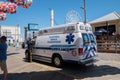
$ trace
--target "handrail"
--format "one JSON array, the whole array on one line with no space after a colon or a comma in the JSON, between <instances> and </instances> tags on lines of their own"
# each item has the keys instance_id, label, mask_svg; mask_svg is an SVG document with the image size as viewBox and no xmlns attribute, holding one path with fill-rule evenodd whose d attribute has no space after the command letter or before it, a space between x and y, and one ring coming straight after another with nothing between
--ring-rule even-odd
<instances>
[{"instance_id":1,"label":"handrail","mask_svg":"<svg viewBox=\"0 0 120 80\"><path fill-rule=\"evenodd\" d=\"M112 43L108 42L110 43L104 42L106 43L97 43L98 51L103 52L101 51L108 52L116 52L114 53L120 52L120 43Z\"/></svg>"}]
</instances>

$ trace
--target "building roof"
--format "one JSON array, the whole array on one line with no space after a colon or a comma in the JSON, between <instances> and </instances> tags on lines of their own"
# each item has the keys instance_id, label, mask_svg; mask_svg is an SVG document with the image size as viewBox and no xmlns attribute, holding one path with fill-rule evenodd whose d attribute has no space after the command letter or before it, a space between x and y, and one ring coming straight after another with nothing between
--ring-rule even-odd
<instances>
[{"instance_id":1,"label":"building roof","mask_svg":"<svg viewBox=\"0 0 120 80\"><path fill-rule=\"evenodd\" d=\"M92 21L90 21L91 25L93 23L97 23L107 21L115 20L120 19L120 12L113 12L111 13L110 13L102 17L96 19Z\"/></svg>"}]
</instances>

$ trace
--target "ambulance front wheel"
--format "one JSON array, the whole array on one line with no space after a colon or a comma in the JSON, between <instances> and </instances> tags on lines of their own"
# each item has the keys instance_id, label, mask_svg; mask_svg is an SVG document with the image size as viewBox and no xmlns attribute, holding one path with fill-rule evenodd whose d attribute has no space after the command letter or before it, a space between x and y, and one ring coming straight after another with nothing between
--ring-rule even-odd
<instances>
[{"instance_id":1,"label":"ambulance front wheel","mask_svg":"<svg viewBox=\"0 0 120 80\"><path fill-rule=\"evenodd\" d=\"M54 55L52 59L52 63L57 67L61 67L63 62L63 61L60 55Z\"/></svg>"}]
</instances>

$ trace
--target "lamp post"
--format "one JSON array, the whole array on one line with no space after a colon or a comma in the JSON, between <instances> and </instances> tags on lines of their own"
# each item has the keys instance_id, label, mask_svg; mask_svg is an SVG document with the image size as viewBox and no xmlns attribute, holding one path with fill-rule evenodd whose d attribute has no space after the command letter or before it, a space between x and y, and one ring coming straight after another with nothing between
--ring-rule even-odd
<instances>
[{"instance_id":1,"label":"lamp post","mask_svg":"<svg viewBox=\"0 0 120 80\"><path fill-rule=\"evenodd\" d=\"M34 34L36 33L33 31L33 40L35 38Z\"/></svg>"},{"instance_id":2,"label":"lamp post","mask_svg":"<svg viewBox=\"0 0 120 80\"><path fill-rule=\"evenodd\" d=\"M0 37L2 33L1 28L1 24L0 26Z\"/></svg>"},{"instance_id":3,"label":"lamp post","mask_svg":"<svg viewBox=\"0 0 120 80\"><path fill-rule=\"evenodd\" d=\"M84 6L80 8L84 10L84 21L85 25L87 21L86 22L86 0L84 0Z\"/></svg>"},{"instance_id":4,"label":"lamp post","mask_svg":"<svg viewBox=\"0 0 120 80\"><path fill-rule=\"evenodd\" d=\"M108 39L109 32L108 25L109 27L108 21L106 21L107 33L107 41Z\"/></svg>"},{"instance_id":5,"label":"lamp post","mask_svg":"<svg viewBox=\"0 0 120 80\"><path fill-rule=\"evenodd\" d=\"M7 36L7 28L6 30L6 38Z\"/></svg>"},{"instance_id":6,"label":"lamp post","mask_svg":"<svg viewBox=\"0 0 120 80\"><path fill-rule=\"evenodd\" d=\"M18 23L17 25L17 29L18 33L17 31L18 39L18 43L20 40L20 36L19 32L20 28L19 30L20 27Z\"/></svg>"},{"instance_id":7,"label":"lamp post","mask_svg":"<svg viewBox=\"0 0 120 80\"><path fill-rule=\"evenodd\" d=\"M109 27L108 21L106 21L107 33L107 50L108 48L108 39L109 37L108 38L109 34L109 30L108 25Z\"/></svg>"},{"instance_id":8,"label":"lamp post","mask_svg":"<svg viewBox=\"0 0 120 80\"><path fill-rule=\"evenodd\" d=\"M24 27L24 40L25 44L27 40L27 35L28 27Z\"/></svg>"}]
</instances>

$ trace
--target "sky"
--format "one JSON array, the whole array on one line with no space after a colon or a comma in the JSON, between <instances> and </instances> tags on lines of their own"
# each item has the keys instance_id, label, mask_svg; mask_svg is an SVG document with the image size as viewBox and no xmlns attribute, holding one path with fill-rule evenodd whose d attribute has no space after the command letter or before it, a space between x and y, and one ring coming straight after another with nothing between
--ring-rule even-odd
<instances>
[{"instance_id":1,"label":"sky","mask_svg":"<svg viewBox=\"0 0 120 80\"><path fill-rule=\"evenodd\" d=\"M29 8L25 9L27 8L23 8L19 6L18 5L17 12L18 13L12 14L7 14L7 19L3 21L0 21L0 25L14 26L19 25L21 29L22 37L24 34L24 28L26 25L27 27L29 23L34 23L39 25L39 28L49 27L50 25L50 9L53 9L54 11L54 18L55 24L53 25L57 25L64 24L65 22L65 20L67 13L71 11L71 10L75 10L76 11L80 14L81 20L82 21L84 21L84 13L83 9L79 8L82 7L84 4L83 0L33 0L33 1L32 5ZM86 8L87 22L89 22L96 19L108 14L115 11L118 12L120 12L120 0L86 0ZM0 0L0 1L4 1L5 0Z\"/></svg>"}]
</instances>

